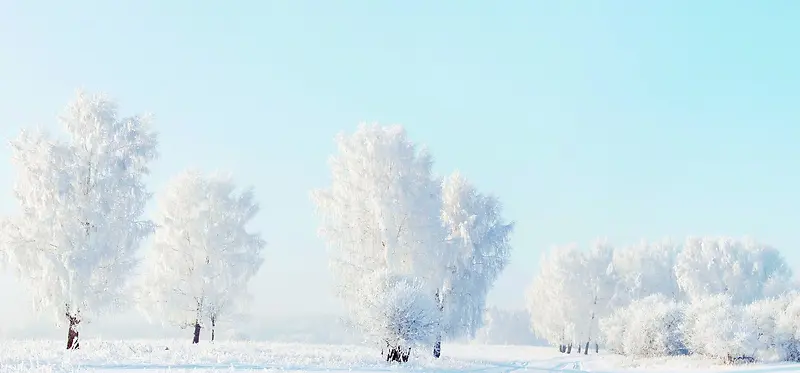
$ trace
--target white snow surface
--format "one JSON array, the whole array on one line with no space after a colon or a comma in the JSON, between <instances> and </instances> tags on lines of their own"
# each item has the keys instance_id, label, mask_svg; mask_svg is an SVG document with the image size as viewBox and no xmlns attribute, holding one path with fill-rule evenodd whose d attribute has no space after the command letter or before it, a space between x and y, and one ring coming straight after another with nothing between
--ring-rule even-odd
<instances>
[{"instance_id":1,"label":"white snow surface","mask_svg":"<svg viewBox=\"0 0 800 373\"><path fill-rule=\"evenodd\" d=\"M458 372L491 373L532 372L579 373L648 372L740 372L759 373L800 371L800 364L755 364L739 366L728 366L700 357L680 357L645 359L633 359L611 354L570 355L562 354L552 347L471 345L444 345L442 359L433 359L428 351L420 351L406 364L389 364L381 359L381 352L365 346L299 344L262 342L221 342L192 345L182 340L112 341L88 339L81 341L81 351L65 351L62 341L31 341L9 340L0 342L0 372L270 372L301 372L348 371L365 373L372 372L428 372L437 373Z\"/></svg>"}]
</instances>

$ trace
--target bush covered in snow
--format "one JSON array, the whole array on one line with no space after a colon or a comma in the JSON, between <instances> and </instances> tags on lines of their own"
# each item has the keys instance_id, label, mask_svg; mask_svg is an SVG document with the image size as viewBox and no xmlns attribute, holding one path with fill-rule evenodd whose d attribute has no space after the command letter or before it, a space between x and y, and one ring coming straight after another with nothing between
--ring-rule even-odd
<instances>
[{"instance_id":1,"label":"bush covered in snow","mask_svg":"<svg viewBox=\"0 0 800 373\"><path fill-rule=\"evenodd\" d=\"M723 359L730 357L754 356L759 347L758 336L754 324L746 319L743 307L734 305L731 297L723 294L697 299L686 307L683 331L687 348L694 353L710 357Z\"/></svg>"},{"instance_id":2,"label":"bush covered in snow","mask_svg":"<svg viewBox=\"0 0 800 373\"><path fill-rule=\"evenodd\" d=\"M610 350L621 354L640 357L649 357L686 354L681 327L684 318L682 309L678 303L661 295L654 295L633 302L629 305L618 309L608 317L601 320L600 325L601 334L606 346Z\"/></svg>"},{"instance_id":3,"label":"bush covered in snow","mask_svg":"<svg viewBox=\"0 0 800 373\"><path fill-rule=\"evenodd\" d=\"M434 300L426 290L422 282L413 278L394 276L386 279L370 302L370 306L365 309L367 314L363 315L364 329L371 335L381 339L389 346L410 346L419 344L431 345L434 341L441 314Z\"/></svg>"}]
</instances>

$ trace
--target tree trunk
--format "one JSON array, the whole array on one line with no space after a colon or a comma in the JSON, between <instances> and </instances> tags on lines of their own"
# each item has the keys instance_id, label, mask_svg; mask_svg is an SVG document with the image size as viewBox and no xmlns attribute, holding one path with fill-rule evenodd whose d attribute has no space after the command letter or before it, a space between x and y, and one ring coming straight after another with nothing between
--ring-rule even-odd
<instances>
[{"instance_id":1,"label":"tree trunk","mask_svg":"<svg viewBox=\"0 0 800 373\"><path fill-rule=\"evenodd\" d=\"M436 340L435 345L433 351L433 355L435 358L439 358L441 354L441 350L442 334L440 330ZM435 294L435 300L439 308L440 313L443 315L443 306L442 298L438 289Z\"/></svg>"},{"instance_id":2,"label":"tree trunk","mask_svg":"<svg viewBox=\"0 0 800 373\"><path fill-rule=\"evenodd\" d=\"M595 343L595 349L596 353L599 353L599 344L597 343Z\"/></svg>"},{"instance_id":3,"label":"tree trunk","mask_svg":"<svg viewBox=\"0 0 800 373\"><path fill-rule=\"evenodd\" d=\"M409 347L407 351L403 351L402 347L399 346L389 347L386 362L396 362L400 363L407 362L410 356L411 348Z\"/></svg>"},{"instance_id":4,"label":"tree trunk","mask_svg":"<svg viewBox=\"0 0 800 373\"><path fill-rule=\"evenodd\" d=\"M566 346L562 344L558 346L560 354L561 353L565 353L566 349Z\"/></svg>"},{"instance_id":5,"label":"tree trunk","mask_svg":"<svg viewBox=\"0 0 800 373\"><path fill-rule=\"evenodd\" d=\"M578 351L577 351L579 355L582 351L582 347L579 343L578 345Z\"/></svg>"},{"instance_id":6,"label":"tree trunk","mask_svg":"<svg viewBox=\"0 0 800 373\"><path fill-rule=\"evenodd\" d=\"M201 326L197 320L194 326L193 344L199 344Z\"/></svg>"},{"instance_id":7,"label":"tree trunk","mask_svg":"<svg viewBox=\"0 0 800 373\"><path fill-rule=\"evenodd\" d=\"M68 315L69 323L67 346L67 350L75 349L79 349L79 338L78 325L80 322L77 317Z\"/></svg>"},{"instance_id":8,"label":"tree trunk","mask_svg":"<svg viewBox=\"0 0 800 373\"><path fill-rule=\"evenodd\" d=\"M589 346L590 342L588 341L587 341L585 346L584 353L586 355L588 355Z\"/></svg>"},{"instance_id":9,"label":"tree trunk","mask_svg":"<svg viewBox=\"0 0 800 373\"><path fill-rule=\"evenodd\" d=\"M573 345L571 344L570 343L567 347L567 354L571 354Z\"/></svg>"},{"instance_id":10,"label":"tree trunk","mask_svg":"<svg viewBox=\"0 0 800 373\"><path fill-rule=\"evenodd\" d=\"M211 333L211 341L214 342L215 338L215 320L213 317L211 320L211 328L212 326Z\"/></svg>"}]
</instances>

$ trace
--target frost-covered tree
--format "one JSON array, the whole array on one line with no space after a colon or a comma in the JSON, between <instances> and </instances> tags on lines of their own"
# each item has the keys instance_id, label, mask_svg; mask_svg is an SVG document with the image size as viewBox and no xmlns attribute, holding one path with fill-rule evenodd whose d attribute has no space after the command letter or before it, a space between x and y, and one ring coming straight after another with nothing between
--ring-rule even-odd
<instances>
[{"instance_id":1,"label":"frost-covered tree","mask_svg":"<svg viewBox=\"0 0 800 373\"><path fill-rule=\"evenodd\" d=\"M719 294L727 294L735 304L746 304L761 299L776 296L787 290L791 284L792 272L777 249L749 240L739 240L728 238L691 238L686 240L682 250L676 259L675 272L678 283L683 291L693 300Z\"/></svg>"},{"instance_id":2,"label":"frost-covered tree","mask_svg":"<svg viewBox=\"0 0 800 373\"><path fill-rule=\"evenodd\" d=\"M621 288L613 263L614 248L603 242L598 242L590 248L588 252L583 253L579 266L575 271L579 274L578 301L578 312L584 317L576 316L575 320L577 336L580 342L585 342L584 353L587 353L591 342L595 343L599 333L599 320L609 314L619 302L619 292Z\"/></svg>"},{"instance_id":3,"label":"frost-covered tree","mask_svg":"<svg viewBox=\"0 0 800 373\"><path fill-rule=\"evenodd\" d=\"M685 343L687 348L694 353L717 359L730 359L745 356L751 357L758 349L759 344L755 324L750 322L745 322L744 307L734 304L732 297L726 294L718 294L706 297L694 299L686 308L682 333L685 337Z\"/></svg>"},{"instance_id":4,"label":"frost-covered tree","mask_svg":"<svg viewBox=\"0 0 800 373\"><path fill-rule=\"evenodd\" d=\"M241 310L242 303L248 296L246 289L248 281L257 273L263 261L261 252L265 244L259 233L250 232L247 227L259 210L251 188L240 192L229 177L217 175L206 176L196 171L188 171L180 174L171 181L160 201L160 208L156 221L158 225L152 246L145 260L141 291L142 308L150 318L171 322L180 326L194 328L193 343L198 343L201 328L207 319L210 323L213 341L215 328L219 319Z\"/></svg>"},{"instance_id":5,"label":"frost-covered tree","mask_svg":"<svg viewBox=\"0 0 800 373\"><path fill-rule=\"evenodd\" d=\"M677 256L680 251L681 246L668 240L652 243L644 241L634 245L614 249L613 260L614 271L621 288L617 296L617 306L623 306L628 303L653 295L660 294L674 300L682 300L684 297L678 284L674 270Z\"/></svg>"},{"instance_id":6,"label":"frost-covered tree","mask_svg":"<svg viewBox=\"0 0 800 373\"><path fill-rule=\"evenodd\" d=\"M539 272L534 278L528 294L528 310L531 314L533 331L571 353L571 344L577 343L586 354L591 342L597 343L599 320L609 314L615 305L619 303L621 287L613 264L614 248L599 241L587 251L579 250L576 246L557 247L541 260Z\"/></svg>"},{"instance_id":7,"label":"frost-covered tree","mask_svg":"<svg viewBox=\"0 0 800 373\"><path fill-rule=\"evenodd\" d=\"M635 301L624 307L618 308L610 315L600 320L601 335L606 347L612 352L635 357L653 357L686 354L682 333L683 309L680 304L662 294L655 294Z\"/></svg>"},{"instance_id":8,"label":"frost-covered tree","mask_svg":"<svg viewBox=\"0 0 800 373\"><path fill-rule=\"evenodd\" d=\"M4 225L3 250L7 261L29 287L36 309L53 311L59 323L69 324L67 349L78 348L78 326L114 306L124 297L130 275L137 262L134 255L141 242L153 229L152 222L142 219L143 209L150 196L142 180L149 174L148 166L157 156L157 136L149 127L150 118L143 116L121 117L114 102L101 95L91 95L80 92L60 118L67 135L65 141L59 141L40 131L23 131L17 139L11 142L13 153L12 161L17 171L14 189L20 213L8 219Z\"/></svg>"},{"instance_id":9,"label":"frost-covered tree","mask_svg":"<svg viewBox=\"0 0 800 373\"><path fill-rule=\"evenodd\" d=\"M374 341L388 347L390 358L394 360L414 344L429 343L428 333L406 333L400 331L417 328L439 318L428 314L431 304L435 304L436 291L443 280L443 252L445 233L440 217L440 181L431 175L432 158L425 152L418 152L416 145L407 139L405 130L399 126L360 125L354 134L337 136L337 152L330 160L332 183L328 189L314 192L314 200L322 219L321 233L330 247L330 266L333 272L338 295L343 299L351 317L364 333L373 336ZM403 297L429 297L431 302L420 300L405 305L390 300ZM386 329L388 324L393 324L398 328ZM412 319L401 315L417 315ZM398 288L399 284L414 284Z\"/></svg>"},{"instance_id":10,"label":"frost-covered tree","mask_svg":"<svg viewBox=\"0 0 800 373\"><path fill-rule=\"evenodd\" d=\"M540 258L539 269L530 286L527 293L527 309L531 317L531 328L536 334L562 350L566 349L566 345L577 341L576 328L576 323L584 318L578 317L583 304L579 270L582 253L576 246L564 246L554 248Z\"/></svg>"},{"instance_id":11,"label":"frost-covered tree","mask_svg":"<svg viewBox=\"0 0 800 373\"><path fill-rule=\"evenodd\" d=\"M484 319L486 296L497 278L508 263L511 249L509 242L514 223L507 223L502 219L500 202L493 196L480 194L460 173L455 173L444 180L442 196L442 219L448 232L446 250L444 256L445 262L444 281L438 295L444 314L443 331L448 338L474 338L476 331L481 328ZM438 357L440 346L438 340L433 354Z\"/></svg>"}]
</instances>

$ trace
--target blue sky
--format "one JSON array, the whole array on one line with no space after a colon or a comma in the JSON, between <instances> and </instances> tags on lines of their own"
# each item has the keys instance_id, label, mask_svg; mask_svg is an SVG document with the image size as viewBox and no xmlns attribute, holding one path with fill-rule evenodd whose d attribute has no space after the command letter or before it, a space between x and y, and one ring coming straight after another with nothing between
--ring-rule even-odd
<instances>
[{"instance_id":1,"label":"blue sky","mask_svg":"<svg viewBox=\"0 0 800 373\"><path fill-rule=\"evenodd\" d=\"M333 150L333 136L340 131L352 131L361 120L404 124L413 140L429 145L435 157L437 173L460 170L484 191L500 196L508 218L516 221L513 261L489 299L503 307L522 307L523 294L541 252L555 244L588 243L601 236L618 243L690 235L749 235L780 247L795 268L800 266L800 203L797 171L800 161L800 56L795 48L800 35L800 3L789 1L686 1L488 2L471 1L403 2L242 1L237 3L174 1L5 2L0 17L0 136L13 137L21 128L39 124L56 128L55 116L79 88L106 92L119 101L122 113L153 112L161 138L161 153L150 186L157 193L169 177L186 167L231 170L241 184L254 184L263 208L257 227L269 242L266 264L253 285L257 312L266 315L328 313L336 303L330 294L324 247L318 238L309 191L328 182L327 158ZM12 212L11 171L8 162L0 162L0 212ZM7 275L0 295L22 293ZM9 150L3 147L0 158L8 160Z\"/></svg>"}]
</instances>

